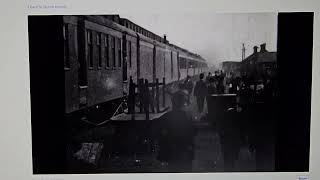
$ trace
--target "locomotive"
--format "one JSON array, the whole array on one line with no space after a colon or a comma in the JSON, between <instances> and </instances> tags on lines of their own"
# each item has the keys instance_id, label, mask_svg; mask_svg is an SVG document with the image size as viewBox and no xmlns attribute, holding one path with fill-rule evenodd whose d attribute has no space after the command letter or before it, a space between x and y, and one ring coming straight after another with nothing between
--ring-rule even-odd
<instances>
[{"instance_id":1,"label":"locomotive","mask_svg":"<svg viewBox=\"0 0 320 180\"><path fill-rule=\"evenodd\" d=\"M117 105L126 95L128 91L128 83L130 78L135 82L142 78L154 83L156 79L165 79L167 84L173 84L184 79L188 75L192 77L202 72L206 72L207 66L206 61L201 56L170 43L165 36L161 37L139 26L127 19L122 18L118 15L67 15L63 16L47 16L41 21L45 21L46 26L52 26L49 31L54 31L55 34L46 32L51 36L61 39L58 43L63 43L64 89L64 109L66 115L88 110L93 109L104 109L104 112L112 112ZM39 23L42 16L32 17ZM62 44L54 46L61 52ZM49 20L49 18L54 18L54 20ZM51 24L55 22L54 26Z\"/></svg>"}]
</instances>

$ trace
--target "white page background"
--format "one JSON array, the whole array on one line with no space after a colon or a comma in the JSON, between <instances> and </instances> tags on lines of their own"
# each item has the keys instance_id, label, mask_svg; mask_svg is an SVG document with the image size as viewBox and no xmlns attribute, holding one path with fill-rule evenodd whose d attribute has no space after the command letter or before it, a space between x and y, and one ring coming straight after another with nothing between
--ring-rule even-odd
<instances>
[{"instance_id":1,"label":"white page background","mask_svg":"<svg viewBox=\"0 0 320 180\"><path fill-rule=\"evenodd\" d=\"M121 179L141 180L150 179L157 180L181 178L186 180L189 179L245 180L249 179L270 180L298 180L300 176L306 175L313 180L320 179L320 144L318 143L320 138L320 108L320 94L319 96L320 88L319 80L320 74L319 54L320 44L320 15L319 17L320 4L320 0L233 0L163 0L159 1L147 0L119 0L115 1L105 0L63 0L29 0L25 1L11 0L6 1L1 1L0 12L0 25L1 29L0 38L0 143L0 180L14 179L19 180L35 179L54 180L70 179L74 180L91 179ZM311 136L310 173L224 173L180 174L109 174L87 175L32 175L30 103L29 78L28 44L27 21L27 14L86 14L137 13L141 12L146 13L187 12L277 12L279 11L283 12L302 11L315 11L314 24L314 43L313 68ZM28 5L38 6L51 5L55 5L65 7L49 8L38 8L28 9Z\"/></svg>"}]
</instances>

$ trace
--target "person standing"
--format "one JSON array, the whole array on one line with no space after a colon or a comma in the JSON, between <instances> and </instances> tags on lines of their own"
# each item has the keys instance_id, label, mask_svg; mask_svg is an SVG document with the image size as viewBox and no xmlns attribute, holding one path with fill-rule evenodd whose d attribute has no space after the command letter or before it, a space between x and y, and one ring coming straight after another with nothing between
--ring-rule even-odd
<instances>
[{"instance_id":1,"label":"person standing","mask_svg":"<svg viewBox=\"0 0 320 180\"><path fill-rule=\"evenodd\" d=\"M207 97L208 92L206 84L203 79L204 79L204 75L202 72L199 77L200 78L196 83L194 90L194 96L196 97L198 109L198 112L201 113L203 112L204 102L206 95Z\"/></svg>"},{"instance_id":2,"label":"person standing","mask_svg":"<svg viewBox=\"0 0 320 180\"><path fill-rule=\"evenodd\" d=\"M207 77L206 78L206 83L209 83L212 75L211 72L209 72Z\"/></svg>"},{"instance_id":3,"label":"person standing","mask_svg":"<svg viewBox=\"0 0 320 180\"><path fill-rule=\"evenodd\" d=\"M193 82L191 80L190 76L187 76L187 77L184 83L184 86L188 93L187 98L187 102L189 106L190 104L190 102L191 94L193 90Z\"/></svg>"}]
</instances>

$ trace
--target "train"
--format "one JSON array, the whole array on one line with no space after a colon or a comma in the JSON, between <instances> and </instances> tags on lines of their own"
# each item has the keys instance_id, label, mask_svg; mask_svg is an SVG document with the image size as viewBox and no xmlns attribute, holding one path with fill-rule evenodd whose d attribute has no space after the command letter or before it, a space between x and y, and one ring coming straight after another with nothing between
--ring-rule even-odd
<instances>
[{"instance_id":1,"label":"train","mask_svg":"<svg viewBox=\"0 0 320 180\"><path fill-rule=\"evenodd\" d=\"M37 25L42 27L46 26L48 30L47 34L56 37L58 45L54 45L59 52L63 52L64 100L64 108L65 114L69 114L90 109L104 108L110 111L127 95L128 89L128 83L130 78L135 82L142 78L146 79L150 82L155 82L156 79L165 79L167 84L173 84L182 80L189 76L195 76L203 72L206 72L208 68L207 61L199 55L191 52L176 45L169 43L165 35L162 37L134 23L128 19L122 18L118 15L65 15L61 16L33 16L33 26Z\"/></svg>"}]
</instances>

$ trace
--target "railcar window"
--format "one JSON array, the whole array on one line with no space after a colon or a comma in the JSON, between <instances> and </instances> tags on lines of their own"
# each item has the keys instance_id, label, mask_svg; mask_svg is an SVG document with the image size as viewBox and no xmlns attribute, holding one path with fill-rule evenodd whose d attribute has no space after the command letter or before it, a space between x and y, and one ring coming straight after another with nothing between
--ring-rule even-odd
<instances>
[{"instance_id":1,"label":"railcar window","mask_svg":"<svg viewBox=\"0 0 320 180\"><path fill-rule=\"evenodd\" d=\"M179 63L180 69L187 69L187 63L185 58L181 57L179 59Z\"/></svg>"},{"instance_id":2,"label":"railcar window","mask_svg":"<svg viewBox=\"0 0 320 180\"><path fill-rule=\"evenodd\" d=\"M93 54L92 50L93 52L92 39L92 32L89 30L87 30L87 47L88 45L87 50L87 57L89 64L89 68L93 68Z\"/></svg>"},{"instance_id":3,"label":"railcar window","mask_svg":"<svg viewBox=\"0 0 320 180\"><path fill-rule=\"evenodd\" d=\"M69 49L69 39L68 24L64 24L63 27L63 31L64 47L64 67L66 68L70 68L70 64Z\"/></svg>"},{"instance_id":4,"label":"railcar window","mask_svg":"<svg viewBox=\"0 0 320 180\"><path fill-rule=\"evenodd\" d=\"M105 55L106 67L109 68L110 67L109 56L109 37L106 33L104 40L105 40L104 43Z\"/></svg>"},{"instance_id":5,"label":"railcar window","mask_svg":"<svg viewBox=\"0 0 320 180\"><path fill-rule=\"evenodd\" d=\"M121 39L119 38L117 38L118 43L117 41L118 46L117 44L118 48L118 66L121 67L122 66L121 61L122 63L121 58L122 60L121 46Z\"/></svg>"},{"instance_id":6,"label":"railcar window","mask_svg":"<svg viewBox=\"0 0 320 180\"><path fill-rule=\"evenodd\" d=\"M111 42L112 56L113 67L116 67L116 63L115 52L115 37L111 36Z\"/></svg>"},{"instance_id":7,"label":"railcar window","mask_svg":"<svg viewBox=\"0 0 320 180\"><path fill-rule=\"evenodd\" d=\"M194 64L193 61L189 60L188 67L189 68L194 68Z\"/></svg>"},{"instance_id":8,"label":"railcar window","mask_svg":"<svg viewBox=\"0 0 320 180\"><path fill-rule=\"evenodd\" d=\"M101 33L98 33L96 36L96 41L98 52L98 67L101 68L102 66L102 60L101 45Z\"/></svg>"}]
</instances>

